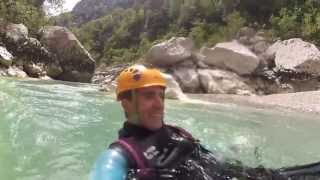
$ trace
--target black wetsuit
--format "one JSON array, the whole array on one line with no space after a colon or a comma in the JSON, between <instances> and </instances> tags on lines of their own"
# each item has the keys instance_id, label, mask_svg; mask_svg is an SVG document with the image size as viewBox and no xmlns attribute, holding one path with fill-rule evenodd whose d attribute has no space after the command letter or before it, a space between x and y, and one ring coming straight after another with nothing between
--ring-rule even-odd
<instances>
[{"instance_id":1,"label":"black wetsuit","mask_svg":"<svg viewBox=\"0 0 320 180\"><path fill-rule=\"evenodd\" d=\"M128 144L130 144L137 153L134 158L132 151L130 151L120 143L116 142L111 145L110 148L119 151L126 156L129 163L129 170L128 179L169 180L230 180L234 178L238 179L265 180L276 180L293 179L320 179L318 175L312 176L305 178L307 176L295 176L292 168L274 170L261 167L253 168L245 167L239 162L223 160L220 158L216 158L215 154L201 146L199 142L181 128L165 125L160 129L156 131L151 131L126 122L123 127L119 132L119 139L125 139ZM141 160L140 164L144 164L143 168L139 167L142 165L137 164L137 158ZM290 169L292 173L288 173Z\"/></svg>"}]
</instances>

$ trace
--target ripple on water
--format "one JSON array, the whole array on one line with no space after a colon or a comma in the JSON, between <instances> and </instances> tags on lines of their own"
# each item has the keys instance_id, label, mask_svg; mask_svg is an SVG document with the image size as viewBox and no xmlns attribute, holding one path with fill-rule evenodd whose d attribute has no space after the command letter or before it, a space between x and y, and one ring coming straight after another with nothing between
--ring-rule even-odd
<instances>
[{"instance_id":1,"label":"ripple on water","mask_svg":"<svg viewBox=\"0 0 320 180\"><path fill-rule=\"evenodd\" d=\"M37 81L33 82L12 80L4 81L0 80L0 160L7 162L5 168L0 162L0 179L33 180L55 180L59 179L78 180L85 180L94 161L98 154L108 146L117 136L117 129L121 126L123 117L119 104L111 97L96 91L96 88L81 84L59 84L60 82L47 82ZM302 114L297 114L242 107L234 105L224 105L213 103L202 104L198 103L183 103L176 101L166 101L166 121L184 127L211 149L217 151L225 156L239 159L245 163L254 166L262 164L271 167L275 167L305 163L320 160L319 132L320 124L317 117L309 117Z\"/></svg>"}]
</instances>

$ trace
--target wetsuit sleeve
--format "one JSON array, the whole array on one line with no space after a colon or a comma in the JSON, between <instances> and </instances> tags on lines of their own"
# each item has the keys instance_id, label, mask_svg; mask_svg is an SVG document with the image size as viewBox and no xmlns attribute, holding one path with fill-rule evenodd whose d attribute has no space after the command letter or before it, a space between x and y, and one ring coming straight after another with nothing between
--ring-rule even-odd
<instances>
[{"instance_id":1,"label":"wetsuit sleeve","mask_svg":"<svg viewBox=\"0 0 320 180\"><path fill-rule=\"evenodd\" d=\"M128 170L128 163L126 158L122 151L120 151L116 149L109 148L103 152L102 153L97 159L93 168L91 171L90 176L90 180L125 180L127 176Z\"/></svg>"}]
</instances>

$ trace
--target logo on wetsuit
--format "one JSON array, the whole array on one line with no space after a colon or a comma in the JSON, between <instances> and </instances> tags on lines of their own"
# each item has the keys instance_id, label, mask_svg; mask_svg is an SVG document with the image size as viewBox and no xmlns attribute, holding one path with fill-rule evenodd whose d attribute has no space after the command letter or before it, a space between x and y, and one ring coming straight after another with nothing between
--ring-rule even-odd
<instances>
[{"instance_id":1,"label":"logo on wetsuit","mask_svg":"<svg viewBox=\"0 0 320 180\"><path fill-rule=\"evenodd\" d=\"M159 152L156 148L155 146L149 146L151 147L147 148L147 150L143 152L143 154L146 158L146 159L150 160L159 154Z\"/></svg>"}]
</instances>

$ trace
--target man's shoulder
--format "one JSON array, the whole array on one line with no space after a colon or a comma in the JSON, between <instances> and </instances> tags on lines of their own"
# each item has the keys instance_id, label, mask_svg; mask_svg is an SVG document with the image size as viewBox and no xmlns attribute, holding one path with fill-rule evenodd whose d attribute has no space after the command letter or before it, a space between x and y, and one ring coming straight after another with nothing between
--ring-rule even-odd
<instances>
[{"instance_id":1,"label":"man's shoulder","mask_svg":"<svg viewBox=\"0 0 320 180\"><path fill-rule=\"evenodd\" d=\"M118 153L122 154L125 158L127 161L129 165L129 167L135 166L133 165L135 164L131 154L132 153L128 151L128 147L124 146L121 142L121 141L118 140L114 142L109 145L108 150L116 151Z\"/></svg>"}]
</instances>

